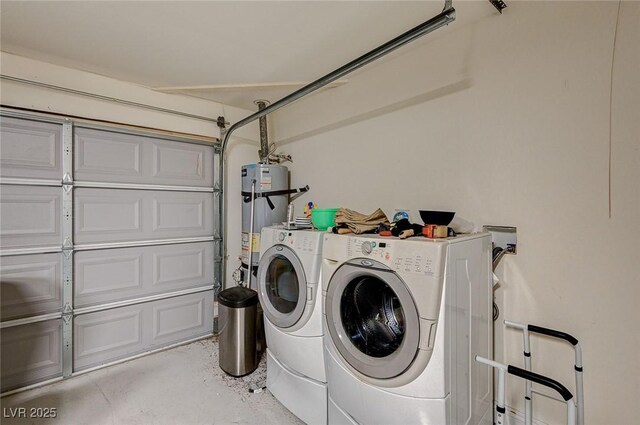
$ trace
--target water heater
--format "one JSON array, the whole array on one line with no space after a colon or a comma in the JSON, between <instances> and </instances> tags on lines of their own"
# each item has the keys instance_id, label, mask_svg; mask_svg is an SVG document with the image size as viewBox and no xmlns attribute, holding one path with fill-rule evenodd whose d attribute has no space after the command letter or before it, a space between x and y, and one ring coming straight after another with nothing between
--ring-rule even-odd
<instances>
[{"instance_id":1,"label":"water heater","mask_svg":"<svg viewBox=\"0 0 640 425\"><path fill-rule=\"evenodd\" d=\"M287 220L287 209L290 193L288 171L286 166L275 164L265 164L259 163L242 166L242 194L243 198L242 217L242 268L246 271L251 263L251 270L258 267L260 246L260 235L262 227L277 224L281 224ZM253 229L251 224L252 210L252 199L254 200L253 207Z\"/></svg>"}]
</instances>

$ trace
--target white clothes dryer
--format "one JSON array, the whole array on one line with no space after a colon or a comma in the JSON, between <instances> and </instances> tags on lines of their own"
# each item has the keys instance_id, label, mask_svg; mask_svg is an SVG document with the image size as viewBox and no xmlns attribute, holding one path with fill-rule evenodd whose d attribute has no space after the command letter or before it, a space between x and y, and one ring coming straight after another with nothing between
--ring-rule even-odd
<instances>
[{"instance_id":1,"label":"white clothes dryer","mask_svg":"<svg viewBox=\"0 0 640 425\"><path fill-rule=\"evenodd\" d=\"M280 226L262 228L260 258L257 276L257 288L265 319L265 331L267 343L267 387L276 398L295 415L308 424L327 424L327 389L323 350L322 299L320 277L321 273L323 232L308 230L287 230Z\"/></svg>"},{"instance_id":2,"label":"white clothes dryer","mask_svg":"<svg viewBox=\"0 0 640 425\"><path fill-rule=\"evenodd\" d=\"M324 234L322 290L325 301L325 357L329 393L328 419L330 424L422 424L427 425L492 424L492 370L474 361L475 355L492 357L492 329L491 242L489 234L480 233L444 239L430 239L419 237L406 240L364 235L356 236Z\"/></svg>"}]
</instances>

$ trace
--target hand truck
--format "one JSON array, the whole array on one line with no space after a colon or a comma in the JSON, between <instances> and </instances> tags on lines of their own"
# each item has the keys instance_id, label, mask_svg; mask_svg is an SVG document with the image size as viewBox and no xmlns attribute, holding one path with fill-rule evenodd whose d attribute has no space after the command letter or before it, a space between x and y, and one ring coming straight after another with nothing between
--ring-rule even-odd
<instances>
[{"instance_id":1,"label":"hand truck","mask_svg":"<svg viewBox=\"0 0 640 425\"><path fill-rule=\"evenodd\" d=\"M506 373L546 386L558 392L567 404L567 425L576 425L576 405L573 398L573 394L565 387L557 381L542 375L510 365L499 363L476 355L475 360L479 362L490 366L497 369L499 373L498 378L498 390L496 408L496 425L505 425L505 377Z\"/></svg>"},{"instance_id":2,"label":"hand truck","mask_svg":"<svg viewBox=\"0 0 640 425\"><path fill-rule=\"evenodd\" d=\"M529 324L527 325L505 320L505 326L520 329L523 333L524 357L525 370L531 371L530 333L535 333L567 341L573 346L575 353L575 363L574 367L575 373L575 382L577 417L577 425L584 425L584 404L583 381L582 352L579 342L576 338L567 333L551 329ZM526 380L525 385L525 425L532 425L532 389L530 380Z\"/></svg>"}]
</instances>

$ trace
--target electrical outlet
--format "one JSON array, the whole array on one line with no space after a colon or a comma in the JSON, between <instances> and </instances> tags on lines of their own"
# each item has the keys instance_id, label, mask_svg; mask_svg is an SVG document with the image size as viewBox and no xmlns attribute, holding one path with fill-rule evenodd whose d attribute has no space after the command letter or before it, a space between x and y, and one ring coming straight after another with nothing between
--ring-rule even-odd
<instances>
[{"instance_id":1,"label":"electrical outlet","mask_svg":"<svg viewBox=\"0 0 640 425\"><path fill-rule=\"evenodd\" d=\"M508 226L484 225L483 227L484 231L491 233L492 241L494 243L494 247L500 247L504 249L507 254L517 254L517 231L516 227Z\"/></svg>"}]
</instances>

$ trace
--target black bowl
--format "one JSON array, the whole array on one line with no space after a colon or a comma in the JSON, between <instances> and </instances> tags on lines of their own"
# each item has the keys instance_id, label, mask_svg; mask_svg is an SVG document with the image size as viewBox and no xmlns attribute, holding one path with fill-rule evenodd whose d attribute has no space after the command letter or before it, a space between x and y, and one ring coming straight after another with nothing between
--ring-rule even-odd
<instances>
[{"instance_id":1,"label":"black bowl","mask_svg":"<svg viewBox=\"0 0 640 425\"><path fill-rule=\"evenodd\" d=\"M418 210L422 219L425 224L444 225L448 225L453 219L455 212L441 211Z\"/></svg>"}]
</instances>

